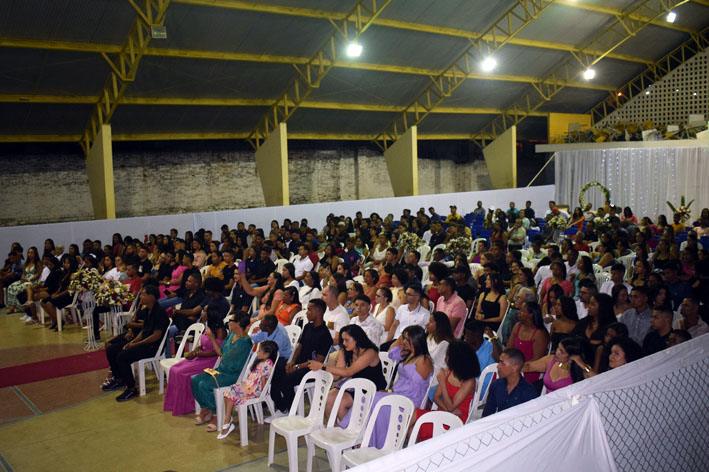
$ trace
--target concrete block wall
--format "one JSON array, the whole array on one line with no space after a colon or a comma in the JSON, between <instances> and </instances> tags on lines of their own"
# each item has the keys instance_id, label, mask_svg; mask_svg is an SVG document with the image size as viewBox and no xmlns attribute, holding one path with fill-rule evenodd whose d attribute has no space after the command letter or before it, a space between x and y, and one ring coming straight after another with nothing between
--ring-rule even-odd
<instances>
[{"instance_id":1,"label":"concrete block wall","mask_svg":"<svg viewBox=\"0 0 709 472\"><path fill-rule=\"evenodd\" d=\"M265 206L264 200L252 152L245 150L234 151L221 149L176 151L171 149L163 151L136 146L130 150L114 150L114 178L117 218L126 217L224 210ZM92 219L93 214L84 159L81 154L5 154L0 157L0 188L4 189L0 210L0 226L6 226ZM375 150L364 147L335 147L310 150L299 148L289 151L290 204L297 204L392 197L393 193L383 156ZM483 160L460 163L450 159L427 159L423 154L419 159L419 194L432 194L493 189Z\"/></svg>"}]
</instances>

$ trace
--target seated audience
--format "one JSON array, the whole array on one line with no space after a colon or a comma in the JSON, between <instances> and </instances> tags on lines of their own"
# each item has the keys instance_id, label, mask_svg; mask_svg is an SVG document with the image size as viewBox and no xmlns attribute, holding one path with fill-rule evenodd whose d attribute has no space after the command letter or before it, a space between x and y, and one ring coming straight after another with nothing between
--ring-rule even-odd
<instances>
[{"instance_id":1,"label":"seated audience","mask_svg":"<svg viewBox=\"0 0 709 472\"><path fill-rule=\"evenodd\" d=\"M664 349L667 347L669 337L672 330L672 322L674 314L671 309L664 307L658 307L652 311L650 322L651 329L644 337L642 344L643 352L645 356L651 355Z\"/></svg>"},{"instance_id":2,"label":"seated audience","mask_svg":"<svg viewBox=\"0 0 709 472\"><path fill-rule=\"evenodd\" d=\"M456 338L460 337L467 313L467 309L465 301L456 294L456 284L452 277L445 277L439 281L438 291L440 296L435 304L437 311L445 313L449 319L451 327Z\"/></svg>"},{"instance_id":3,"label":"seated audience","mask_svg":"<svg viewBox=\"0 0 709 472\"><path fill-rule=\"evenodd\" d=\"M388 350L393 341L399 337L405 328L414 324L425 327L429 320L430 316L430 312L422 306L421 301L424 295L423 290L420 285L407 285L404 292L407 303L399 307L396 311L395 318L389 330L387 337L387 341L381 346L382 350Z\"/></svg>"},{"instance_id":4,"label":"seated audience","mask_svg":"<svg viewBox=\"0 0 709 472\"><path fill-rule=\"evenodd\" d=\"M522 377L521 373L524 363L524 354L516 348L508 348L503 351L498 362L498 379L491 383L489 392L482 416L485 417L512 407L536 398L538 394L534 387Z\"/></svg>"},{"instance_id":5,"label":"seated audience","mask_svg":"<svg viewBox=\"0 0 709 472\"><path fill-rule=\"evenodd\" d=\"M476 319L484 321L487 324L494 330L498 329L508 308L508 304L504 286L501 276L496 273L491 273L486 277L485 284L485 288L479 299L475 315Z\"/></svg>"},{"instance_id":6,"label":"seated audience","mask_svg":"<svg viewBox=\"0 0 709 472\"><path fill-rule=\"evenodd\" d=\"M366 295L360 295L355 300L355 305L354 316L351 320L351 324L360 326L364 331L367 336L375 345L379 345L384 334L384 328L374 316L370 315L371 301Z\"/></svg>"},{"instance_id":7,"label":"seated audience","mask_svg":"<svg viewBox=\"0 0 709 472\"><path fill-rule=\"evenodd\" d=\"M434 401L440 411L445 411L455 414L465 425L470 412L470 407L475 391L476 379L480 374L480 368L471 345L463 341L455 340L449 344L446 356L446 367L441 368L438 373L438 387L434 396ZM424 440L432 437L432 425L424 425L419 432L418 441ZM416 408L415 414L410 423L410 429L414 426L415 421L430 410Z\"/></svg>"},{"instance_id":8,"label":"seated audience","mask_svg":"<svg viewBox=\"0 0 709 472\"><path fill-rule=\"evenodd\" d=\"M367 336L363 329L357 325L349 325L342 328L340 332L340 351L335 366L328 365L316 360L309 361L308 366L311 371L324 370L333 374L336 381L328 395L326 403L325 412L328 417L332 414L336 414L338 421L342 420L353 404L353 397L347 392L343 395L337 412L333 412L332 408L339 389L348 378L362 378L372 381L375 385L377 390L384 390L387 386L383 372L378 348Z\"/></svg>"},{"instance_id":9,"label":"seated audience","mask_svg":"<svg viewBox=\"0 0 709 472\"><path fill-rule=\"evenodd\" d=\"M216 423L216 404L213 390L221 386L227 386L235 383L242 371L252 349L253 344L246 333L250 320L248 314L240 311L231 316L228 326L230 332L221 345L216 339L215 334L210 331L206 332L216 353L221 359L219 366L215 369L218 373L213 376L207 372L202 372L191 378L191 386L192 394L201 409L195 419L195 425L201 425L210 422L207 428L207 432L215 432L219 429Z\"/></svg>"},{"instance_id":10,"label":"seated audience","mask_svg":"<svg viewBox=\"0 0 709 472\"><path fill-rule=\"evenodd\" d=\"M132 363L145 358L154 357L158 348L169 325L169 319L165 311L157 302L159 295L159 287L152 285L146 285L141 292L140 304L146 307L147 313L141 330L133 337L110 344L106 350L106 355L113 377L112 381L102 387L106 392L125 387L125 391L115 399L120 402L126 401L138 396L132 369Z\"/></svg>"},{"instance_id":11,"label":"seated audience","mask_svg":"<svg viewBox=\"0 0 709 472\"><path fill-rule=\"evenodd\" d=\"M683 330L688 331L692 338L700 336L709 332L709 325L702 320L699 314L699 302L696 298L688 297L682 301L680 308L681 318L674 321L672 326L674 330Z\"/></svg>"},{"instance_id":12,"label":"seated audience","mask_svg":"<svg viewBox=\"0 0 709 472\"><path fill-rule=\"evenodd\" d=\"M256 359L250 367L250 371L247 378L230 386L228 390L224 393L224 404L225 420L217 439L225 439L235 428L232 418L234 408L250 399L258 398L262 393L268 378L270 376L279 353L278 345L272 341L262 341L258 347ZM273 324L278 324L275 320Z\"/></svg>"},{"instance_id":13,"label":"seated audience","mask_svg":"<svg viewBox=\"0 0 709 472\"><path fill-rule=\"evenodd\" d=\"M570 385L592 375L592 352L589 344L584 338L574 337L562 340L553 355L546 356L531 362L525 362L521 372L533 372L544 373L543 383L548 393Z\"/></svg>"},{"instance_id":14,"label":"seated audience","mask_svg":"<svg viewBox=\"0 0 709 472\"><path fill-rule=\"evenodd\" d=\"M579 320L577 312L577 306L572 297L561 296L555 303L552 309L552 314L555 318L550 327L551 352L555 351L559 343L564 339L569 337Z\"/></svg>"},{"instance_id":15,"label":"seated audience","mask_svg":"<svg viewBox=\"0 0 709 472\"><path fill-rule=\"evenodd\" d=\"M449 319L444 312L437 311L432 312L426 327L427 337L427 345L428 351L432 356L436 354L440 344L444 341L450 343L455 337L452 330Z\"/></svg>"},{"instance_id":16,"label":"seated audience","mask_svg":"<svg viewBox=\"0 0 709 472\"><path fill-rule=\"evenodd\" d=\"M545 327L540 308L537 302L532 301L523 303L519 309L518 316L519 321L514 327L512 331L512 335L507 344L507 348L515 348L519 350L524 354L526 362L531 362L541 358L546 355L549 342L549 336ZM539 375L534 373L536 371L529 371L530 373L524 375L525 379L531 383L538 381Z\"/></svg>"},{"instance_id":17,"label":"seated audience","mask_svg":"<svg viewBox=\"0 0 709 472\"><path fill-rule=\"evenodd\" d=\"M317 271L312 270L304 272L303 279L304 284L299 291L299 299L302 306L307 306L310 300L315 299L319 299L321 295L320 277Z\"/></svg>"},{"instance_id":18,"label":"seated audience","mask_svg":"<svg viewBox=\"0 0 709 472\"><path fill-rule=\"evenodd\" d=\"M608 325L617 321L613 311L613 305L612 298L608 295L599 293L592 297L589 304L587 316L579 321L569 335L573 337L579 336L587 340L592 344L596 346L601 344Z\"/></svg>"},{"instance_id":19,"label":"seated audience","mask_svg":"<svg viewBox=\"0 0 709 472\"><path fill-rule=\"evenodd\" d=\"M648 291L646 287L642 286L637 286L632 289L630 297L632 307L620 316L619 321L627 326L630 337L637 343L641 343L650 329L652 310L648 304Z\"/></svg>"},{"instance_id":20,"label":"seated audience","mask_svg":"<svg viewBox=\"0 0 709 472\"><path fill-rule=\"evenodd\" d=\"M212 344L214 340L218 345L222 345L227 335L223 317L215 307L209 307L202 319L206 321L206 331L201 335L199 345L191 351L184 354L184 359L171 367L169 371L167 386L163 407L164 411L172 411L173 416L183 415L194 411L194 398L192 394L191 383L192 376L202 373L205 368L213 368L218 358L218 354ZM213 336L207 335L208 330Z\"/></svg>"},{"instance_id":21,"label":"seated audience","mask_svg":"<svg viewBox=\"0 0 709 472\"><path fill-rule=\"evenodd\" d=\"M309 370L307 363L313 359L323 363L333 344L332 336L323 318L327 306L322 299L314 299L309 302L307 310L308 323L304 327L291 360L281 371L277 365L271 385L271 396L276 408L275 417L285 416L291 407L295 395L294 388L298 386L301 380Z\"/></svg>"},{"instance_id":22,"label":"seated audience","mask_svg":"<svg viewBox=\"0 0 709 472\"><path fill-rule=\"evenodd\" d=\"M280 323L283 325L291 324L294 317L297 313L301 311L301 306L297 288L290 286L283 289L283 297L277 306L275 311L275 315Z\"/></svg>"}]
</instances>

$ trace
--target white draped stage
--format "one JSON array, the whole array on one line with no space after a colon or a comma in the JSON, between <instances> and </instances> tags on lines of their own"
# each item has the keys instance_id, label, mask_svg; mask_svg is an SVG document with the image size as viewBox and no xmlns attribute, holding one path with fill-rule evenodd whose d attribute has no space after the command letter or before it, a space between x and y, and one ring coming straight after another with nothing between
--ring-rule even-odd
<instances>
[{"instance_id":1,"label":"white draped stage","mask_svg":"<svg viewBox=\"0 0 709 472\"><path fill-rule=\"evenodd\" d=\"M578 200L580 189L588 182L597 181L609 190L613 204L623 207L629 206L637 216L649 216L654 219L660 214L672 215L666 201L678 204L683 194L688 201L695 200L691 207L693 219L697 218L704 207L709 207L709 143L696 140L675 141L550 145L537 146L537 152L555 152L555 171L556 201L574 208L579 205ZM603 204L603 196L600 190L592 188L587 191L586 200L596 208Z\"/></svg>"}]
</instances>

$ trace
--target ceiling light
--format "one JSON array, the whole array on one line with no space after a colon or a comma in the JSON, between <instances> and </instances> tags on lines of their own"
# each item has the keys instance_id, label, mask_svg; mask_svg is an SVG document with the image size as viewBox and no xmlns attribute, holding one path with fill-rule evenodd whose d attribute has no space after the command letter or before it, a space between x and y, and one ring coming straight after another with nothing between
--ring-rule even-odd
<instances>
[{"instance_id":1,"label":"ceiling light","mask_svg":"<svg viewBox=\"0 0 709 472\"><path fill-rule=\"evenodd\" d=\"M666 19L668 23L674 23L677 17L677 14L672 11L670 11L667 15Z\"/></svg>"},{"instance_id":2,"label":"ceiling light","mask_svg":"<svg viewBox=\"0 0 709 472\"><path fill-rule=\"evenodd\" d=\"M650 93L650 91L648 90L644 93L647 95L651 94Z\"/></svg>"},{"instance_id":3,"label":"ceiling light","mask_svg":"<svg viewBox=\"0 0 709 472\"><path fill-rule=\"evenodd\" d=\"M359 44L355 42L352 42L348 44L347 49L347 55L351 57L359 57L361 54L363 47Z\"/></svg>"},{"instance_id":4,"label":"ceiling light","mask_svg":"<svg viewBox=\"0 0 709 472\"><path fill-rule=\"evenodd\" d=\"M487 72L489 72L493 70L497 65L497 63L495 59L491 57L486 57L483 61L481 65L483 70Z\"/></svg>"},{"instance_id":5,"label":"ceiling light","mask_svg":"<svg viewBox=\"0 0 709 472\"><path fill-rule=\"evenodd\" d=\"M622 92L618 92L617 95L618 97L622 96Z\"/></svg>"},{"instance_id":6,"label":"ceiling light","mask_svg":"<svg viewBox=\"0 0 709 472\"><path fill-rule=\"evenodd\" d=\"M585 70L583 74L584 79L589 80L593 80L591 79L595 78L596 73L594 69L590 68L586 70Z\"/></svg>"}]
</instances>

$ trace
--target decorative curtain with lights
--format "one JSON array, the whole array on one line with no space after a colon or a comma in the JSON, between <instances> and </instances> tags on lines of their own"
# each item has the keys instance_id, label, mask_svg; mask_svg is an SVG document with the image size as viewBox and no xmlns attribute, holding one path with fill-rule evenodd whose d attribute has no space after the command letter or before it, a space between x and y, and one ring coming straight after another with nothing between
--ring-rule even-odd
<instances>
[{"instance_id":1,"label":"decorative curtain with lights","mask_svg":"<svg viewBox=\"0 0 709 472\"><path fill-rule=\"evenodd\" d=\"M569 204L571 208L578 206L580 189L588 182L597 181L609 190L612 204L623 207L629 206L638 217L649 216L654 220L660 214L665 214L671 222L671 211L667 205L667 200L677 206L683 194L688 201L695 200L690 209L693 220L699 217L702 207L709 207L709 146L685 147L630 148L565 151L556 152L555 167L556 201L562 204ZM603 204L603 195L599 189L591 187L586 193L585 200L596 208Z\"/></svg>"}]
</instances>

